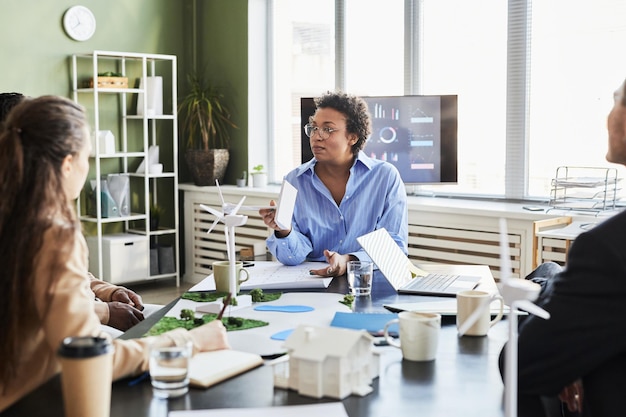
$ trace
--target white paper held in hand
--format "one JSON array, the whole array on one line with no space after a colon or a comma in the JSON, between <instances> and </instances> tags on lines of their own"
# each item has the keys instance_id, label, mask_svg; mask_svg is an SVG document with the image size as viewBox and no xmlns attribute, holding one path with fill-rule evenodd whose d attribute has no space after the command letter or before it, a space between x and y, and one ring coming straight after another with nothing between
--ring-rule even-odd
<instances>
[{"instance_id":1,"label":"white paper held in hand","mask_svg":"<svg viewBox=\"0 0 626 417\"><path fill-rule=\"evenodd\" d=\"M276 210L275 221L278 227L284 230L290 228L296 200L298 190L286 180L283 180L279 197L279 204Z\"/></svg>"}]
</instances>

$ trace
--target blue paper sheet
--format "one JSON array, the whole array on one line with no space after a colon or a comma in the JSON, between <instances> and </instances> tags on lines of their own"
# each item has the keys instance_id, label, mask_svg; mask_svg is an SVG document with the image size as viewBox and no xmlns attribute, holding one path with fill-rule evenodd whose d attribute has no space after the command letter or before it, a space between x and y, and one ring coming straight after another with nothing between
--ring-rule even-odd
<instances>
[{"instance_id":1,"label":"blue paper sheet","mask_svg":"<svg viewBox=\"0 0 626 417\"><path fill-rule=\"evenodd\" d=\"M397 313L372 313L336 312L330 325L334 327L339 327L360 330L365 330L375 336L382 336L385 325L389 321L398 317ZM388 330L390 335L396 337L398 334L398 323L393 323Z\"/></svg>"}]
</instances>

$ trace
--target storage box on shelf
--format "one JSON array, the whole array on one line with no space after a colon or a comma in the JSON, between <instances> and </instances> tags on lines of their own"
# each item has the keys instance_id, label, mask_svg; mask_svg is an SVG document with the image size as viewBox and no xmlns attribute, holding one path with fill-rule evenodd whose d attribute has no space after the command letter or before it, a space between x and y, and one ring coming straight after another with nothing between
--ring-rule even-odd
<instances>
[{"instance_id":1,"label":"storage box on shelf","mask_svg":"<svg viewBox=\"0 0 626 417\"><path fill-rule=\"evenodd\" d=\"M76 206L88 237L90 256L90 269L93 274L113 283L168 278L175 278L177 287L180 283L178 223L178 131L177 124L176 57L171 55L98 51L89 54L71 55L72 98L86 107L94 136L89 178ZM122 196L111 190L108 180L126 178L129 185L124 194L127 205L123 211L116 206ZM153 230L150 226L150 206L161 206L165 215L161 219L159 227ZM159 92L150 88L151 83L136 82L137 88L129 86L129 80L142 80L159 77ZM110 77L101 76L112 73L120 76ZM156 266L151 268L151 258Z\"/></svg>"},{"instance_id":2,"label":"storage box on shelf","mask_svg":"<svg viewBox=\"0 0 626 417\"><path fill-rule=\"evenodd\" d=\"M128 88L128 78L119 76L115 77L111 77L99 76L96 78L97 82L96 83L99 88ZM88 87L93 89L94 85L94 78L90 78Z\"/></svg>"},{"instance_id":3,"label":"storage box on shelf","mask_svg":"<svg viewBox=\"0 0 626 417\"><path fill-rule=\"evenodd\" d=\"M102 262L103 270L100 278L108 282L119 283L130 282L144 280L149 272L149 260L145 255L149 250L148 240L141 235L120 233L121 234L114 234L106 235L101 238L102 251ZM92 272L98 268L98 259L96 255L98 252L98 236L87 236L87 242L90 253L89 262L89 267Z\"/></svg>"}]
</instances>

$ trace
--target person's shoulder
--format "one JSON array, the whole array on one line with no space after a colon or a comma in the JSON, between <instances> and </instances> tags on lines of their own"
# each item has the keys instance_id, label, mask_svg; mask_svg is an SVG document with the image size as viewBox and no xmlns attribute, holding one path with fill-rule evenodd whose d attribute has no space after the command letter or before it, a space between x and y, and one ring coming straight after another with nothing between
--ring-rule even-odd
<instances>
[{"instance_id":1,"label":"person's shoulder","mask_svg":"<svg viewBox=\"0 0 626 417\"><path fill-rule=\"evenodd\" d=\"M586 252L599 250L605 243L611 246L624 246L626 239L626 212L622 212L597 223L590 222L581 226L582 231L574 240L570 249L570 253L577 253L581 250Z\"/></svg>"},{"instance_id":2,"label":"person's shoulder","mask_svg":"<svg viewBox=\"0 0 626 417\"><path fill-rule=\"evenodd\" d=\"M624 211L599 222L594 226L592 221L587 225L581 227L589 229L585 233L597 234L616 233L624 234L626 227L626 211Z\"/></svg>"}]
</instances>

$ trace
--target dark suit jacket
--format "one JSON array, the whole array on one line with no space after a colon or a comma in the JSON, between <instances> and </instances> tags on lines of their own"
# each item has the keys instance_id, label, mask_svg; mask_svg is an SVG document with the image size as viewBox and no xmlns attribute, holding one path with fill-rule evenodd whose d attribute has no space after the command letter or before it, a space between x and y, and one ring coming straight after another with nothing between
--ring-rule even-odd
<instances>
[{"instance_id":1,"label":"dark suit jacket","mask_svg":"<svg viewBox=\"0 0 626 417\"><path fill-rule=\"evenodd\" d=\"M626 211L610 218L590 230L578 236L569 251L565 269L548 282L537 303L552 315L548 321L531 315L521 322L519 330L519 395L520 417L531 414L524 412L524 408L534 410L540 396L556 396L562 388L579 377L583 378L585 396L584 415L603 416L626 416Z\"/></svg>"}]
</instances>

